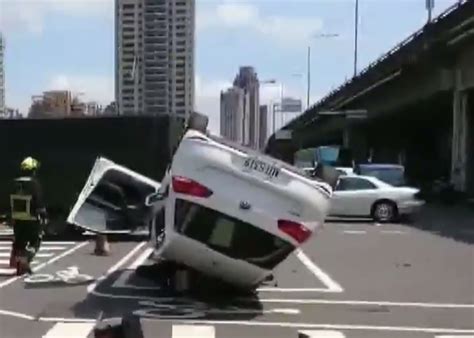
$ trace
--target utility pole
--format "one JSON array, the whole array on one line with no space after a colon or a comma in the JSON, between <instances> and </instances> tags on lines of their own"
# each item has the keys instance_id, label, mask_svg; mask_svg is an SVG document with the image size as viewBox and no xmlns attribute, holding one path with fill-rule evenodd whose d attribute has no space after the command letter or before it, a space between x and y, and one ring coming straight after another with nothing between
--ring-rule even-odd
<instances>
[{"instance_id":1,"label":"utility pole","mask_svg":"<svg viewBox=\"0 0 474 338\"><path fill-rule=\"evenodd\" d=\"M435 0L426 0L426 8L428 12L428 22L429 24L432 20L432 12L435 6Z\"/></svg>"},{"instance_id":2,"label":"utility pole","mask_svg":"<svg viewBox=\"0 0 474 338\"><path fill-rule=\"evenodd\" d=\"M354 38L354 78L357 74L358 54L358 36L359 16L359 0L355 0L355 16L354 23L355 21Z\"/></svg>"},{"instance_id":3,"label":"utility pole","mask_svg":"<svg viewBox=\"0 0 474 338\"><path fill-rule=\"evenodd\" d=\"M309 109L310 101L311 80L311 46L308 46L307 57L307 96L306 109Z\"/></svg>"}]
</instances>

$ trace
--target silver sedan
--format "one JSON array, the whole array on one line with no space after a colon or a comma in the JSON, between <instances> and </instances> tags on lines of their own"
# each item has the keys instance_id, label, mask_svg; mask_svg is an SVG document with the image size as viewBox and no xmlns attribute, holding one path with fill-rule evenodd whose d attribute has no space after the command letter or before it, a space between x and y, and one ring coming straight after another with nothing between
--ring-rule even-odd
<instances>
[{"instance_id":1,"label":"silver sedan","mask_svg":"<svg viewBox=\"0 0 474 338\"><path fill-rule=\"evenodd\" d=\"M330 216L355 217L370 217L379 222L389 222L397 220L402 215L416 213L425 202L417 198L419 190L415 188L405 187L394 187L374 177L366 176L352 176L341 176L333 194Z\"/></svg>"}]
</instances>

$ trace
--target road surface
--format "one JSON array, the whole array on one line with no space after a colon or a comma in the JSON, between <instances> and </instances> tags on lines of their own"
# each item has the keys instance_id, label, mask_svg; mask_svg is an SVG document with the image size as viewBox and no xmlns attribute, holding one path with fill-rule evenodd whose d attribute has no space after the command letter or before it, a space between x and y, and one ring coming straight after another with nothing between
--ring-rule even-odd
<instances>
[{"instance_id":1,"label":"road surface","mask_svg":"<svg viewBox=\"0 0 474 338\"><path fill-rule=\"evenodd\" d=\"M467 228L453 229L448 233L432 229L420 229L407 225L389 224L381 226L372 223L339 221L326 224L325 228L300 250L288 258L276 271L276 280L260 289L257 297L242 296L224 297L212 302L176 296L162 286L136 275L135 267L151 263L148 259L150 252L142 240L129 240L111 243L111 256L103 257L93 255L94 243L89 240L45 242L35 263L36 278L29 282L9 274L7 264L10 242L7 236L0 243L0 268L4 269L0 277L0 325L3 338L69 337L74 338L92 337L91 331L99 319L104 323L115 323L125 314L133 313L141 318L145 337L172 337L227 338L272 336L276 338L301 337L373 337L474 337L474 233ZM55 273L76 266L80 273L95 278L70 284L55 280Z\"/></svg>"}]
</instances>

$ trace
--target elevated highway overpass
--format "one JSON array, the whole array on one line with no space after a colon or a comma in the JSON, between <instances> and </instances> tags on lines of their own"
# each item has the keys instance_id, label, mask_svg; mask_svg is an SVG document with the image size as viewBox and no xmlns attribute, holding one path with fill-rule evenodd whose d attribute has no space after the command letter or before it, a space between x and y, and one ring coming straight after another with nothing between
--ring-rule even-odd
<instances>
[{"instance_id":1,"label":"elevated highway overpass","mask_svg":"<svg viewBox=\"0 0 474 338\"><path fill-rule=\"evenodd\" d=\"M272 134L265 151L291 163L294 152L298 149L328 144L338 144L350 147L357 161L365 161L370 155L374 161L389 162L397 161L405 164L409 178L418 183L431 180L441 176L449 176L457 190L474 194L474 0L464 0L456 4L372 63L355 77L343 84L282 128L291 134L291 140L279 140ZM346 111L363 110L367 112L365 119L353 119Z\"/></svg>"}]
</instances>

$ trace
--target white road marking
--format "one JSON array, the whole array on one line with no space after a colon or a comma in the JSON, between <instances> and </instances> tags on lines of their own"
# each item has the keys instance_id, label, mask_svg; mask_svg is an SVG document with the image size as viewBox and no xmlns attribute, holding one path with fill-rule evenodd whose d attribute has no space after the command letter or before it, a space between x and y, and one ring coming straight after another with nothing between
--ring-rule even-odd
<instances>
[{"instance_id":1,"label":"white road marking","mask_svg":"<svg viewBox=\"0 0 474 338\"><path fill-rule=\"evenodd\" d=\"M116 271L135 254L147 243L145 242L141 242L133 249L108 270L105 274L98 278L94 283L90 284L87 288L87 292L89 293L93 293L95 288L103 281L109 277L107 276L109 276Z\"/></svg>"},{"instance_id":2,"label":"white road marking","mask_svg":"<svg viewBox=\"0 0 474 338\"><path fill-rule=\"evenodd\" d=\"M340 293L344 291L343 288L328 275L317 266L311 260L301 249L296 249L296 255L301 262L305 265L307 269L317 277L327 288L333 292Z\"/></svg>"},{"instance_id":3,"label":"white road marking","mask_svg":"<svg viewBox=\"0 0 474 338\"><path fill-rule=\"evenodd\" d=\"M45 322L53 322L72 323L92 323L96 324L97 323L97 319L87 318L71 318L51 317L38 317L40 318L35 318L33 319L38 321ZM120 319L122 318L118 318L116 319Z\"/></svg>"},{"instance_id":4,"label":"white road marking","mask_svg":"<svg viewBox=\"0 0 474 338\"><path fill-rule=\"evenodd\" d=\"M330 324L295 323L285 322L270 322L248 321L236 321L228 320L230 321L208 320L187 320L185 321L180 321L186 324L207 325L236 325L245 326L268 327L295 328L300 329L317 329L340 330L353 330L376 331L407 332L431 333L466 334L474 334L474 329L439 328L417 327L378 326L366 325Z\"/></svg>"},{"instance_id":5,"label":"white road marking","mask_svg":"<svg viewBox=\"0 0 474 338\"><path fill-rule=\"evenodd\" d=\"M311 299L264 299L259 299L259 302L264 303L281 303L304 304L314 304L337 305L345 305L368 306L377 306L400 307L437 308L452 309L474 309L474 304L464 304L442 303L425 303L403 302L377 301L342 300ZM252 299L241 298L243 301Z\"/></svg>"},{"instance_id":6,"label":"white road marking","mask_svg":"<svg viewBox=\"0 0 474 338\"><path fill-rule=\"evenodd\" d=\"M388 234L405 234L409 233L407 231L393 230L381 230L381 233Z\"/></svg>"},{"instance_id":7,"label":"white road marking","mask_svg":"<svg viewBox=\"0 0 474 338\"><path fill-rule=\"evenodd\" d=\"M33 272L36 272L48 265L49 265L69 255L75 251L81 248L89 243L90 242L83 242L76 245L70 249L43 263L36 266L32 268ZM21 278L23 277L21 276L17 276L0 283L0 288L2 288L12 283Z\"/></svg>"},{"instance_id":8,"label":"white road marking","mask_svg":"<svg viewBox=\"0 0 474 338\"><path fill-rule=\"evenodd\" d=\"M5 310L0 309L0 315L13 317L16 318L30 320L35 320L35 317L25 314L17 312Z\"/></svg>"},{"instance_id":9,"label":"white road marking","mask_svg":"<svg viewBox=\"0 0 474 338\"><path fill-rule=\"evenodd\" d=\"M215 330L214 326L207 326L185 325L173 325L172 330L172 338L215 338Z\"/></svg>"},{"instance_id":10,"label":"white road marking","mask_svg":"<svg viewBox=\"0 0 474 338\"><path fill-rule=\"evenodd\" d=\"M39 251L58 251L63 250L68 248L64 246L63 246L41 246Z\"/></svg>"},{"instance_id":11,"label":"white road marking","mask_svg":"<svg viewBox=\"0 0 474 338\"><path fill-rule=\"evenodd\" d=\"M291 292L292 293L297 292L301 293L306 292L330 293L339 293L342 291L336 291L332 289L322 288L287 288L267 287L261 287L263 288L258 288L257 291L262 292L272 292L283 293L287 293Z\"/></svg>"},{"instance_id":12,"label":"white road marking","mask_svg":"<svg viewBox=\"0 0 474 338\"><path fill-rule=\"evenodd\" d=\"M9 268L0 268L0 276L5 275L12 276L10 275L16 274L16 270L15 268L11 268L7 267ZM9 266L9 258L8 260L4 260L0 259L0 264L3 265ZM40 262L36 261L34 261L30 263L32 264L30 265L36 265Z\"/></svg>"},{"instance_id":13,"label":"white road marking","mask_svg":"<svg viewBox=\"0 0 474 338\"><path fill-rule=\"evenodd\" d=\"M436 338L474 338L474 335L438 335L436 336L434 337Z\"/></svg>"},{"instance_id":14,"label":"white road marking","mask_svg":"<svg viewBox=\"0 0 474 338\"><path fill-rule=\"evenodd\" d=\"M138 256L138 258L127 268L130 270L135 270L146 261L153 252L154 250L153 248L149 247L150 248L146 248L142 254Z\"/></svg>"},{"instance_id":15,"label":"white road marking","mask_svg":"<svg viewBox=\"0 0 474 338\"><path fill-rule=\"evenodd\" d=\"M43 338L87 338L87 337L94 327L95 323L57 323L48 331L46 335L43 335Z\"/></svg>"},{"instance_id":16,"label":"white road marking","mask_svg":"<svg viewBox=\"0 0 474 338\"><path fill-rule=\"evenodd\" d=\"M299 338L302 334L302 337L309 338L344 338L345 336L344 334L338 331L320 330L302 330L304 331L299 331Z\"/></svg>"},{"instance_id":17,"label":"white road marking","mask_svg":"<svg viewBox=\"0 0 474 338\"><path fill-rule=\"evenodd\" d=\"M146 248L143 253L139 255L135 261L129 265L125 272L124 270L119 277L112 285L112 287L117 288L126 288L136 290L159 290L162 288L158 286L137 286L129 284L128 281L133 275L135 270L147 260L149 256L153 253L154 248Z\"/></svg>"},{"instance_id":18,"label":"white road marking","mask_svg":"<svg viewBox=\"0 0 474 338\"><path fill-rule=\"evenodd\" d=\"M69 245L73 245L77 243L78 242L62 242L48 241L45 241L41 242L42 247L50 245L56 245L60 246ZM12 241L0 241L0 250L5 250L6 248L10 248L12 244Z\"/></svg>"},{"instance_id":19,"label":"white road marking","mask_svg":"<svg viewBox=\"0 0 474 338\"><path fill-rule=\"evenodd\" d=\"M344 230L343 233L346 234L365 234L368 232L364 230Z\"/></svg>"},{"instance_id":20,"label":"white road marking","mask_svg":"<svg viewBox=\"0 0 474 338\"><path fill-rule=\"evenodd\" d=\"M45 258L50 257L54 255L53 253L38 253L34 256L40 258ZM6 257L10 257L10 253L0 253L0 257L4 258Z\"/></svg>"}]
</instances>

